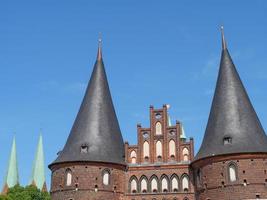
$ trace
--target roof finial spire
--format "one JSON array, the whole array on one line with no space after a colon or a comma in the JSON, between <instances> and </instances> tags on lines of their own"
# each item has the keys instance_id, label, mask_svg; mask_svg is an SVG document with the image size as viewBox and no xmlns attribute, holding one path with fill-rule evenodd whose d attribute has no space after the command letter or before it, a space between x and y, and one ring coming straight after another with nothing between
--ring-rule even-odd
<instances>
[{"instance_id":1,"label":"roof finial spire","mask_svg":"<svg viewBox=\"0 0 267 200\"><path fill-rule=\"evenodd\" d=\"M97 60L102 60L102 35L100 31L98 39L98 49Z\"/></svg>"},{"instance_id":2,"label":"roof finial spire","mask_svg":"<svg viewBox=\"0 0 267 200\"><path fill-rule=\"evenodd\" d=\"M225 27L221 26L221 30L222 40L222 46L223 50L227 49L227 45L225 39L224 32L224 28Z\"/></svg>"}]
</instances>

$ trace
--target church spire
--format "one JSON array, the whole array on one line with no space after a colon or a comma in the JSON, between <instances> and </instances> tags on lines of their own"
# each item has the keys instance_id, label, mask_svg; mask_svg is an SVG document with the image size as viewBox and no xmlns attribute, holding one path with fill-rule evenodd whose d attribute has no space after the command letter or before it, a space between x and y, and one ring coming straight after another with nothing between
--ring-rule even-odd
<instances>
[{"instance_id":1,"label":"church spire","mask_svg":"<svg viewBox=\"0 0 267 200\"><path fill-rule=\"evenodd\" d=\"M33 165L31 178L30 180L30 184L33 185L34 185L39 189L43 191L46 191L47 187L46 189L45 174L45 169L44 158L43 143L43 139L41 134L40 134L37 148Z\"/></svg>"},{"instance_id":2,"label":"church spire","mask_svg":"<svg viewBox=\"0 0 267 200\"><path fill-rule=\"evenodd\" d=\"M225 27L221 26L221 30L222 44L222 49L225 50L227 49L227 44L225 38L224 32L224 28Z\"/></svg>"},{"instance_id":3,"label":"church spire","mask_svg":"<svg viewBox=\"0 0 267 200\"><path fill-rule=\"evenodd\" d=\"M16 147L16 141L14 136L12 144L11 152L9 160L7 172L4 183L3 193L5 193L7 192L9 188L13 187L18 184L19 184L19 178L18 167Z\"/></svg>"},{"instance_id":4,"label":"church spire","mask_svg":"<svg viewBox=\"0 0 267 200\"><path fill-rule=\"evenodd\" d=\"M102 37L101 33L99 33L98 44L97 61L98 59L98 61L102 60Z\"/></svg>"},{"instance_id":5,"label":"church spire","mask_svg":"<svg viewBox=\"0 0 267 200\"><path fill-rule=\"evenodd\" d=\"M101 41L100 39L98 49L98 54L89 83L86 90L83 100L69 136L64 148L59 154L58 158L49 167L53 165L59 163L82 161L89 161L113 163L120 164L124 164L124 145L119 125L112 100L102 57L102 52Z\"/></svg>"},{"instance_id":6,"label":"church spire","mask_svg":"<svg viewBox=\"0 0 267 200\"><path fill-rule=\"evenodd\" d=\"M239 153L267 153L267 137L252 105L245 89L226 46L224 35L222 29L222 39L223 47L221 57L220 68L212 104L209 118L201 148L195 158L197 160L212 156Z\"/></svg>"}]
</instances>

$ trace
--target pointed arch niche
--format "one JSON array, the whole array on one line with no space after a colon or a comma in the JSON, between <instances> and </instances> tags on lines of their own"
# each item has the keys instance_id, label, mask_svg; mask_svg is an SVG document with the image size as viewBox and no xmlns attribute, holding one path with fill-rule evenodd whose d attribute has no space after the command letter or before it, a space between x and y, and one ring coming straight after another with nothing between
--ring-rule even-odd
<instances>
[{"instance_id":1,"label":"pointed arch niche","mask_svg":"<svg viewBox=\"0 0 267 200\"><path fill-rule=\"evenodd\" d=\"M158 135L162 135L162 126L160 122L157 122L156 125L156 133L154 134Z\"/></svg>"},{"instance_id":2,"label":"pointed arch niche","mask_svg":"<svg viewBox=\"0 0 267 200\"><path fill-rule=\"evenodd\" d=\"M186 174L185 173L182 177L182 188L184 192L188 192L189 190L189 176Z\"/></svg>"},{"instance_id":3,"label":"pointed arch niche","mask_svg":"<svg viewBox=\"0 0 267 200\"><path fill-rule=\"evenodd\" d=\"M149 144L146 140L143 144L143 157L146 159L150 158L149 157Z\"/></svg>"},{"instance_id":4,"label":"pointed arch niche","mask_svg":"<svg viewBox=\"0 0 267 200\"><path fill-rule=\"evenodd\" d=\"M159 159L163 158L162 157L162 142L161 141L157 141L156 144L156 157Z\"/></svg>"},{"instance_id":5,"label":"pointed arch niche","mask_svg":"<svg viewBox=\"0 0 267 200\"><path fill-rule=\"evenodd\" d=\"M177 175L175 174L174 173L171 177L171 191L174 192L178 192L179 190L179 180Z\"/></svg>"},{"instance_id":6,"label":"pointed arch niche","mask_svg":"<svg viewBox=\"0 0 267 200\"><path fill-rule=\"evenodd\" d=\"M130 160L131 158L130 162L133 164L135 164L136 163L137 155L135 150L132 150L130 154Z\"/></svg>"},{"instance_id":7,"label":"pointed arch niche","mask_svg":"<svg viewBox=\"0 0 267 200\"><path fill-rule=\"evenodd\" d=\"M170 140L169 143L169 156L172 158L174 158L176 154L175 148L176 149L175 141L174 140Z\"/></svg>"},{"instance_id":8,"label":"pointed arch niche","mask_svg":"<svg viewBox=\"0 0 267 200\"><path fill-rule=\"evenodd\" d=\"M228 167L229 178L230 182L234 182L237 181L237 168L235 163L230 163Z\"/></svg>"},{"instance_id":9,"label":"pointed arch niche","mask_svg":"<svg viewBox=\"0 0 267 200\"><path fill-rule=\"evenodd\" d=\"M104 169L106 170L103 170L103 179L102 177L103 181L102 179L104 185L106 185L106 186L110 184L110 171L108 169Z\"/></svg>"},{"instance_id":10,"label":"pointed arch niche","mask_svg":"<svg viewBox=\"0 0 267 200\"><path fill-rule=\"evenodd\" d=\"M143 193L147 193L148 189L148 180L146 176L142 176L140 180L140 185L142 194Z\"/></svg>"},{"instance_id":11,"label":"pointed arch niche","mask_svg":"<svg viewBox=\"0 0 267 200\"><path fill-rule=\"evenodd\" d=\"M161 191L164 192L168 192L169 190L169 180L167 175L163 175L161 178Z\"/></svg>"},{"instance_id":12,"label":"pointed arch niche","mask_svg":"<svg viewBox=\"0 0 267 200\"><path fill-rule=\"evenodd\" d=\"M71 186L72 182L72 173L71 169L67 169L66 171L66 175L65 175L66 177L66 181L64 182L66 182L66 186Z\"/></svg>"},{"instance_id":13,"label":"pointed arch niche","mask_svg":"<svg viewBox=\"0 0 267 200\"><path fill-rule=\"evenodd\" d=\"M183 148L182 152L183 156L183 161L189 161L189 152L188 148L184 147L186 148Z\"/></svg>"},{"instance_id":14,"label":"pointed arch niche","mask_svg":"<svg viewBox=\"0 0 267 200\"><path fill-rule=\"evenodd\" d=\"M129 181L129 192L132 193L137 193L137 188L138 190L137 184L138 182L136 177L134 176L132 176Z\"/></svg>"},{"instance_id":15,"label":"pointed arch niche","mask_svg":"<svg viewBox=\"0 0 267 200\"><path fill-rule=\"evenodd\" d=\"M158 179L156 175L153 175L151 178L150 184L151 188L151 192L153 193L157 193L159 191L158 186Z\"/></svg>"}]
</instances>

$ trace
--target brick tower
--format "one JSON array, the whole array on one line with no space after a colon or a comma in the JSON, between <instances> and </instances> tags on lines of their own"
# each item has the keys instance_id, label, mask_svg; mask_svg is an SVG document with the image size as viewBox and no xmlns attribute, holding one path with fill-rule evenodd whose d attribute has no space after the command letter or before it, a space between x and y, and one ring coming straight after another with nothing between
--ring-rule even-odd
<instances>
[{"instance_id":1,"label":"brick tower","mask_svg":"<svg viewBox=\"0 0 267 200\"><path fill-rule=\"evenodd\" d=\"M125 173L126 165L124 159L124 145L119 125L114 108L109 88L102 58L101 39L99 43L97 58L84 98L69 136L64 148L59 154L57 159L48 167L52 170L51 190L52 200L97 200L101 199L118 200L123 199L124 189Z\"/></svg>"},{"instance_id":2,"label":"brick tower","mask_svg":"<svg viewBox=\"0 0 267 200\"><path fill-rule=\"evenodd\" d=\"M215 92L209 118L204 137L201 147L192 164L194 172L196 191L196 196L198 200L214 200L218 199L223 200L267 199L267 138L255 111L251 103L228 51L224 37L223 28L222 31L222 42L223 46L219 73Z\"/></svg>"}]
</instances>

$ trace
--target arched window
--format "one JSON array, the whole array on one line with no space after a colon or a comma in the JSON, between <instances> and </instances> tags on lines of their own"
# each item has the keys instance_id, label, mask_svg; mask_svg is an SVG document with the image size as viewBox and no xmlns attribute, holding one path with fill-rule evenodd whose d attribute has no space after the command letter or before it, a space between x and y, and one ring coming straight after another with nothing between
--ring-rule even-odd
<instances>
[{"instance_id":1,"label":"arched window","mask_svg":"<svg viewBox=\"0 0 267 200\"><path fill-rule=\"evenodd\" d=\"M137 191L137 181L136 177L132 177L130 180L130 192L132 193L136 193Z\"/></svg>"},{"instance_id":2,"label":"arched window","mask_svg":"<svg viewBox=\"0 0 267 200\"><path fill-rule=\"evenodd\" d=\"M147 193L148 188L148 184L147 179L146 177L142 177L141 180L141 192L143 193Z\"/></svg>"},{"instance_id":3,"label":"arched window","mask_svg":"<svg viewBox=\"0 0 267 200\"><path fill-rule=\"evenodd\" d=\"M144 158L149 158L149 144L146 140L143 145L143 154Z\"/></svg>"},{"instance_id":4,"label":"arched window","mask_svg":"<svg viewBox=\"0 0 267 200\"><path fill-rule=\"evenodd\" d=\"M189 179L188 175L183 175L182 182L182 188L184 192L188 192L189 190Z\"/></svg>"},{"instance_id":5,"label":"arched window","mask_svg":"<svg viewBox=\"0 0 267 200\"><path fill-rule=\"evenodd\" d=\"M72 183L72 171L69 169L67 169L66 172L66 186L70 186Z\"/></svg>"},{"instance_id":6,"label":"arched window","mask_svg":"<svg viewBox=\"0 0 267 200\"><path fill-rule=\"evenodd\" d=\"M166 177L162 178L161 184L162 190L162 192L168 192L168 181Z\"/></svg>"},{"instance_id":7,"label":"arched window","mask_svg":"<svg viewBox=\"0 0 267 200\"><path fill-rule=\"evenodd\" d=\"M133 164L137 163L136 162L136 152L133 150L130 155L132 165Z\"/></svg>"},{"instance_id":8,"label":"arched window","mask_svg":"<svg viewBox=\"0 0 267 200\"><path fill-rule=\"evenodd\" d=\"M197 171L197 179L196 177L197 181L197 185L200 186L201 186L201 172L199 168Z\"/></svg>"},{"instance_id":9,"label":"arched window","mask_svg":"<svg viewBox=\"0 0 267 200\"><path fill-rule=\"evenodd\" d=\"M156 156L157 158L161 158L162 156L162 145L161 141L157 141L156 144Z\"/></svg>"},{"instance_id":10,"label":"arched window","mask_svg":"<svg viewBox=\"0 0 267 200\"><path fill-rule=\"evenodd\" d=\"M175 157L175 141L174 140L170 140L169 143L169 156L171 157Z\"/></svg>"},{"instance_id":11,"label":"arched window","mask_svg":"<svg viewBox=\"0 0 267 200\"><path fill-rule=\"evenodd\" d=\"M188 161L189 159L189 152L187 148L184 148L182 152L183 154L183 161Z\"/></svg>"},{"instance_id":12,"label":"arched window","mask_svg":"<svg viewBox=\"0 0 267 200\"><path fill-rule=\"evenodd\" d=\"M158 192L158 179L155 177L153 177L151 181L151 190L153 193Z\"/></svg>"},{"instance_id":13,"label":"arched window","mask_svg":"<svg viewBox=\"0 0 267 200\"><path fill-rule=\"evenodd\" d=\"M171 191L174 192L178 192L179 188L179 184L177 175L173 175L171 179Z\"/></svg>"},{"instance_id":14,"label":"arched window","mask_svg":"<svg viewBox=\"0 0 267 200\"><path fill-rule=\"evenodd\" d=\"M110 174L109 170L104 170L103 173L103 184L105 185L109 185L110 183Z\"/></svg>"},{"instance_id":15,"label":"arched window","mask_svg":"<svg viewBox=\"0 0 267 200\"><path fill-rule=\"evenodd\" d=\"M237 170L236 165L232 163L233 164L230 164L228 168L229 168L229 178L230 182L235 182L237 179Z\"/></svg>"},{"instance_id":16,"label":"arched window","mask_svg":"<svg viewBox=\"0 0 267 200\"><path fill-rule=\"evenodd\" d=\"M156 135L161 135L162 133L162 126L160 122L157 122L156 125Z\"/></svg>"}]
</instances>

